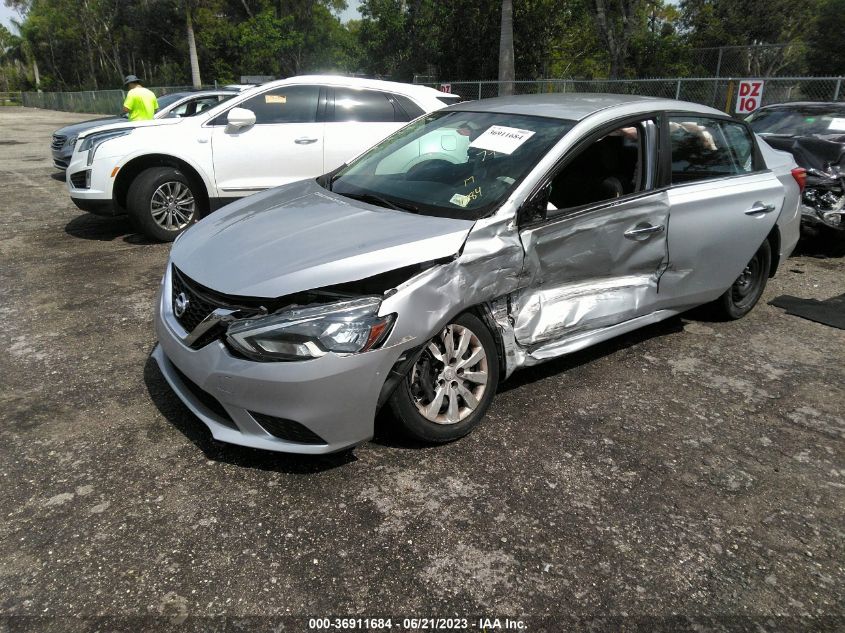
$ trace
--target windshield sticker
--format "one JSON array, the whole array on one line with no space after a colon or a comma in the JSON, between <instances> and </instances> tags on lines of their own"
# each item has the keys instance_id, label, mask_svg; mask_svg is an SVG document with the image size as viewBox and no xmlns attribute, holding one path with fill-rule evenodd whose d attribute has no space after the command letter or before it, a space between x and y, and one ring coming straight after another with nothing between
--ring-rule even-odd
<instances>
[{"instance_id":1,"label":"windshield sticker","mask_svg":"<svg viewBox=\"0 0 845 633\"><path fill-rule=\"evenodd\" d=\"M845 131L845 118L833 118L830 122L828 129L835 131Z\"/></svg>"},{"instance_id":2,"label":"windshield sticker","mask_svg":"<svg viewBox=\"0 0 845 633\"><path fill-rule=\"evenodd\" d=\"M469 147L510 155L531 137L536 133L532 131L503 126L493 125L483 133L470 143Z\"/></svg>"},{"instance_id":3,"label":"windshield sticker","mask_svg":"<svg viewBox=\"0 0 845 633\"><path fill-rule=\"evenodd\" d=\"M286 104L286 96L282 95L277 95L269 94L265 96L265 103L270 104Z\"/></svg>"},{"instance_id":4,"label":"windshield sticker","mask_svg":"<svg viewBox=\"0 0 845 633\"><path fill-rule=\"evenodd\" d=\"M450 203L454 204L461 207L466 207L472 199L469 196L457 193L452 196Z\"/></svg>"},{"instance_id":5,"label":"windshield sticker","mask_svg":"<svg viewBox=\"0 0 845 633\"><path fill-rule=\"evenodd\" d=\"M450 200L451 203L465 208L470 202L481 197L481 187L479 186L465 194L455 193Z\"/></svg>"}]
</instances>

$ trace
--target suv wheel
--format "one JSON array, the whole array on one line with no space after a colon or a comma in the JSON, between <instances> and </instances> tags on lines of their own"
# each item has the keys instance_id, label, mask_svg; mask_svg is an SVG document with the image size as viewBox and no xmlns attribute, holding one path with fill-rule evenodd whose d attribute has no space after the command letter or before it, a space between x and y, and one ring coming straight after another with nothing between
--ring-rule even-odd
<instances>
[{"instance_id":1,"label":"suv wheel","mask_svg":"<svg viewBox=\"0 0 845 633\"><path fill-rule=\"evenodd\" d=\"M390 401L392 410L407 433L419 441L440 443L457 439L469 433L483 418L495 394L499 376L499 361L495 342L488 328L476 317L470 314L463 314L444 327L442 331L430 341L406 377L397 387Z\"/></svg>"},{"instance_id":2,"label":"suv wheel","mask_svg":"<svg viewBox=\"0 0 845 633\"><path fill-rule=\"evenodd\" d=\"M188 227L199 219L200 208L194 191L195 187L181 171L172 167L154 167L141 172L132 183L127 193L127 209L132 220L138 231L154 239L167 242L172 241Z\"/></svg>"}]
</instances>

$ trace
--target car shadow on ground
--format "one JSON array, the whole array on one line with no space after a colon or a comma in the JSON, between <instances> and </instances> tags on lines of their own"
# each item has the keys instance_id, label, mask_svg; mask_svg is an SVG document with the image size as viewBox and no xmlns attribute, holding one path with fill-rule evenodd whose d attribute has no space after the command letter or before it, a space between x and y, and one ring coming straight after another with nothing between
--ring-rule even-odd
<instances>
[{"instance_id":1,"label":"car shadow on ground","mask_svg":"<svg viewBox=\"0 0 845 633\"><path fill-rule=\"evenodd\" d=\"M793 253L793 256L804 256L822 259L831 258L840 258L845 257L845 231L826 230L821 232L815 236L802 235Z\"/></svg>"},{"instance_id":2,"label":"car shadow on ground","mask_svg":"<svg viewBox=\"0 0 845 633\"><path fill-rule=\"evenodd\" d=\"M144 381L151 400L162 416L199 448L208 459L241 467L292 474L312 474L332 469L353 462L357 459L351 450L328 455L299 455L248 448L216 441L208 429L181 401L172 390L152 357L148 357L144 367Z\"/></svg>"},{"instance_id":3,"label":"car shadow on ground","mask_svg":"<svg viewBox=\"0 0 845 633\"><path fill-rule=\"evenodd\" d=\"M549 378L590 363L602 358L634 347L647 340L682 332L685 320L699 320L677 316L655 324L650 325L587 348L547 362L517 371L510 378L499 385L497 395ZM416 449L431 448L431 445L417 442L403 435L390 409L388 404L377 415L373 443L393 448ZM495 399L490 409L495 411Z\"/></svg>"},{"instance_id":4,"label":"car shadow on ground","mask_svg":"<svg viewBox=\"0 0 845 633\"><path fill-rule=\"evenodd\" d=\"M61 171L63 172L55 172L50 175L50 177L54 180L61 182L66 182L66 177L65 172Z\"/></svg>"},{"instance_id":5,"label":"car shadow on ground","mask_svg":"<svg viewBox=\"0 0 845 633\"><path fill-rule=\"evenodd\" d=\"M137 245L149 245L159 243L135 232L126 216L108 217L100 216L89 213L83 213L66 224L65 231L68 235L78 238L99 241L113 241L120 238L126 243Z\"/></svg>"}]
</instances>

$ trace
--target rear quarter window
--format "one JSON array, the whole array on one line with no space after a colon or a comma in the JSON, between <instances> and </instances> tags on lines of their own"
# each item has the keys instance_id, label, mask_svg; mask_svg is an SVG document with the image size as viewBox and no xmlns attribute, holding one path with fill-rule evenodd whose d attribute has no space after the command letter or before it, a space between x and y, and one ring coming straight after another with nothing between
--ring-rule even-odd
<instances>
[{"instance_id":1,"label":"rear quarter window","mask_svg":"<svg viewBox=\"0 0 845 633\"><path fill-rule=\"evenodd\" d=\"M426 112L412 100L404 95L394 94L393 97L396 103L399 105L402 112L405 116L402 120L409 121L415 119Z\"/></svg>"}]
</instances>

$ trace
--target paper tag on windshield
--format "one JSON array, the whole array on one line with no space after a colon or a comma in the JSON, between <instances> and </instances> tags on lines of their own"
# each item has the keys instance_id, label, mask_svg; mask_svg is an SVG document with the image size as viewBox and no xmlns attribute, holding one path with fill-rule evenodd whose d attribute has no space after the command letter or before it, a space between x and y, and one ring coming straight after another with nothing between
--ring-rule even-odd
<instances>
[{"instance_id":1,"label":"paper tag on windshield","mask_svg":"<svg viewBox=\"0 0 845 633\"><path fill-rule=\"evenodd\" d=\"M483 133L470 143L469 147L481 149L510 155L532 136L536 133L532 131L502 126L494 125L489 128Z\"/></svg>"},{"instance_id":2,"label":"paper tag on windshield","mask_svg":"<svg viewBox=\"0 0 845 633\"><path fill-rule=\"evenodd\" d=\"M452 196L450 203L463 207L467 206L472 199L468 196L457 193Z\"/></svg>"},{"instance_id":3,"label":"paper tag on windshield","mask_svg":"<svg viewBox=\"0 0 845 633\"><path fill-rule=\"evenodd\" d=\"M845 131L845 118L833 118L830 122L828 129L835 131Z\"/></svg>"},{"instance_id":4,"label":"paper tag on windshield","mask_svg":"<svg viewBox=\"0 0 845 633\"><path fill-rule=\"evenodd\" d=\"M265 103L270 104L286 104L286 96L282 95L277 95L269 94L265 96Z\"/></svg>"}]
</instances>

